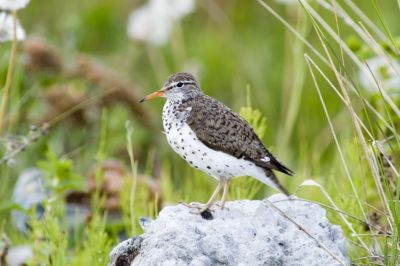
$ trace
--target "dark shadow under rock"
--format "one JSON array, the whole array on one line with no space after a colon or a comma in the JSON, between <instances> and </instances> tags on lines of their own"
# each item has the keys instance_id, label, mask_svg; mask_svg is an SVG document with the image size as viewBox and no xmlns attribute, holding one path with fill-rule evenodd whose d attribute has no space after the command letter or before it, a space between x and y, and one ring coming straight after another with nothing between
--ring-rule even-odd
<instances>
[{"instance_id":1,"label":"dark shadow under rock","mask_svg":"<svg viewBox=\"0 0 400 266\"><path fill-rule=\"evenodd\" d=\"M142 237L134 237L132 238L124 241L119 244L115 247L113 249L110 254L110 261L109 266L129 266L138 254L139 254L141 246L143 239Z\"/></svg>"}]
</instances>

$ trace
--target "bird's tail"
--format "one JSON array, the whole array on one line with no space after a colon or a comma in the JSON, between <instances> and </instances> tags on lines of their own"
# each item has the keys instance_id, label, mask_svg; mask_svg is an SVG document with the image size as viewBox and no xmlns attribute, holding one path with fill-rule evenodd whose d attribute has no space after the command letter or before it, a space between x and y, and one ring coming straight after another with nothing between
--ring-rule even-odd
<instances>
[{"instance_id":1,"label":"bird's tail","mask_svg":"<svg viewBox=\"0 0 400 266\"><path fill-rule=\"evenodd\" d=\"M264 173L263 177L258 177L257 179L266 184L278 190L288 196L289 196L289 194L287 190L282 186L276 176L271 169L265 168L263 168L264 172Z\"/></svg>"},{"instance_id":2,"label":"bird's tail","mask_svg":"<svg viewBox=\"0 0 400 266\"><path fill-rule=\"evenodd\" d=\"M291 176L294 175L294 172L290 169L277 160L274 156L271 156L271 164L274 168L272 169L275 169L281 172Z\"/></svg>"}]
</instances>

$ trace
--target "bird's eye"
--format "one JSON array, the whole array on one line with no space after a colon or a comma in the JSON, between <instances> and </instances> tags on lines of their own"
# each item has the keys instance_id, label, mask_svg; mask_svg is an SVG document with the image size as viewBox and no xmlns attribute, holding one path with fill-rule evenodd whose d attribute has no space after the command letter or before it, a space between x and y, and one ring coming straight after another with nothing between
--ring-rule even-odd
<instances>
[{"instance_id":1,"label":"bird's eye","mask_svg":"<svg viewBox=\"0 0 400 266\"><path fill-rule=\"evenodd\" d=\"M179 84L178 82L176 86L178 87L182 87L183 85L182 81L181 83L180 81Z\"/></svg>"}]
</instances>

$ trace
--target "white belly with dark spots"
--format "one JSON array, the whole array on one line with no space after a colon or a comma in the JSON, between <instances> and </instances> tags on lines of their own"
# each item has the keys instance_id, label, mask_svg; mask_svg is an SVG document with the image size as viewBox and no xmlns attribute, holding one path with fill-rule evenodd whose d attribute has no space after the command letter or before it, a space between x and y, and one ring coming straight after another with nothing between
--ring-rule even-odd
<instances>
[{"instance_id":1,"label":"white belly with dark spots","mask_svg":"<svg viewBox=\"0 0 400 266\"><path fill-rule=\"evenodd\" d=\"M240 176L248 175L258 178L264 176L264 171L255 165L255 164L243 159L238 159L235 157L222 152L211 149L205 145L198 139L193 131L185 122L174 119L169 116L164 115L164 129L169 144L173 149L177 153L193 167L201 170L211 176L219 180L221 178L228 179Z\"/></svg>"}]
</instances>

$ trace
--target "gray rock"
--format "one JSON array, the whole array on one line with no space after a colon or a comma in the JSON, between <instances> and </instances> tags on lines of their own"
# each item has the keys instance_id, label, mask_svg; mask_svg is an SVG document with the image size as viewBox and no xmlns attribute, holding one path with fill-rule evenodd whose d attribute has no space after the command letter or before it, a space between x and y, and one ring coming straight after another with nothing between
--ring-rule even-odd
<instances>
[{"instance_id":1,"label":"gray rock","mask_svg":"<svg viewBox=\"0 0 400 266\"><path fill-rule=\"evenodd\" d=\"M132 238L124 241L119 244L115 247L113 249L110 254L110 261L108 265L111 266L129 266L134 259L138 254L140 249L143 238L139 237L134 237Z\"/></svg>"},{"instance_id":2,"label":"gray rock","mask_svg":"<svg viewBox=\"0 0 400 266\"><path fill-rule=\"evenodd\" d=\"M43 173L39 169L31 168L26 170L19 176L14 189L12 197L12 201L17 204L23 209L27 211L32 208L36 208L36 215L39 220L43 215L44 211L42 203L48 196L48 192L44 183ZM19 211L13 211L11 212L13 223L18 230L26 234L28 227L28 216L25 212Z\"/></svg>"},{"instance_id":3,"label":"gray rock","mask_svg":"<svg viewBox=\"0 0 400 266\"><path fill-rule=\"evenodd\" d=\"M44 175L42 171L36 168L29 168L21 173L15 185L12 197L12 201L21 207L17 210L13 210L11 214L14 226L22 233L27 233L30 228L28 212L34 208L37 220L43 219L45 212L44 205L44 201L50 198L53 193L50 189L47 182L45 182ZM73 235L73 230L82 226L91 214L90 208L84 204L72 203L67 203L65 206L65 212L71 235Z\"/></svg>"},{"instance_id":4,"label":"gray rock","mask_svg":"<svg viewBox=\"0 0 400 266\"><path fill-rule=\"evenodd\" d=\"M132 266L157 265L249 265L253 266L262 265L350 265L347 253L346 242L341 230L338 226L330 224L326 217L326 211L315 204L303 201L289 200L280 193L267 199L277 207L315 238L314 240L295 224L275 209L266 201L251 201L247 200L227 202L227 209L221 210L217 209L206 219L182 205L170 206L163 209L156 220L147 222L139 244L136 242L123 242L111 251L111 266L117 257L120 249L125 257L130 243L130 249L134 251ZM124 248L117 248L123 244Z\"/></svg>"},{"instance_id":5,"label":"gray rock","mask_svg":"<svg viewBox=\"0 0 400 266\"><path fill-rule=\"evenodd\" d=\"M30 246L26 245L21 245L23 246L16 246L9 249L6 258L6 265L13 266L19 266L28 265L28 263L33 257L33 252Z\"/></svg>"}]
</instances>

